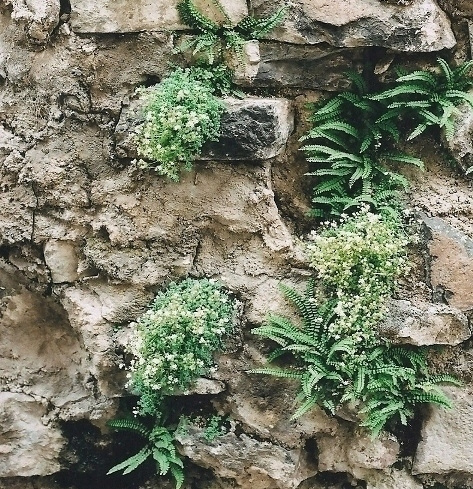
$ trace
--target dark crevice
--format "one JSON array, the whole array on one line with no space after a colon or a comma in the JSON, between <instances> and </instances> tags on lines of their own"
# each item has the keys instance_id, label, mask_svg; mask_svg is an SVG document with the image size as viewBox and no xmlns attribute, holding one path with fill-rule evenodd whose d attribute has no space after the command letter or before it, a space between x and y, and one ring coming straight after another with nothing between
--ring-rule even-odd
<instances>
[{"instance_id":1,"label":"dark crevice","mask_svg":"<svg viewBox=\"0 0 473 489\"><path fill-rule=\"evenodd\" d=\"M60 0L60 17L63 15L69 15L71 12L71 4L70 0Z\"/></svg>"},{"instance_id":2,"label":"dark crevice","mask_svg":"<svg viewBox=\"0 0 473 489\"><path fill-rule=\"evenodd\" d=\"M148 88L149 87L156 85L160 83L160 79L158 76L154 75L145 75L145 79L143 83L143 86Z\"/></svg>"}]
</instances>

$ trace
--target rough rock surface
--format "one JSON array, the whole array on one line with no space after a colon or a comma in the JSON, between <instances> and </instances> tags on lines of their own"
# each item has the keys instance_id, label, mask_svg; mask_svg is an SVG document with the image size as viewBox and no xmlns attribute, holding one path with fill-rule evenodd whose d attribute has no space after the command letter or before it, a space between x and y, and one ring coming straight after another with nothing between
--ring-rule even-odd
<instances>
[{"instance_id":1,"label":"rough rock surface","mask_svg":"<svg viewBox=\"0 0 473 489\"><path fill-rule=\"evenodd\" d=\"M456 345L468 339L471 335L467 317L459 310L443 304L414 304L409 301L401 300L393 301L390 304L388 315L379 326L381 334L395 343L405 343L419 346L441 344Z\"/></svg>"},{"instance_id":2,"label":"rough rock surface","mask_svg":"<svg viewBox=\"0 0 473 489\"><path fill-rule=\"evenodd\" d=\"M149 0L140 0L131 4L125 0L107 0L100 2L100 6L87 0L75 0L70 23L74 31L81 33L111 33L138 32L146 30L153 31L168 31L188 28L180 22L176 6L180 2L176 0L162 0L158 2ZM241 0L226 2L226 11L232 21L236 23L248 13L246 1ZM226 20L212 2L208 0L198 0L194 3L204 12L213 12L209 16L215 20L222 22Z\"/></svg>"},{"instance_id":3,"label":"rough rock surface","mask_svg":"<svg viewBox=\"0 0 473 489\"><path fill-rule=\"evenodd\" d=\"M430 281L435 294L441 300L463 311L473 310L473 282L471 278L473 271L473 240L441 219L424 217L424 222L432 236L429 245L429 252L432 258L430 266Z\"/></svg>"},{"instance_id":4,"label":"rough rock surface","mask_svg":"<svg viewBox=\"0 0 473 489\"><path fill-rule=\"evenodd\" d=\"M210 142L205 145L202 152L198 159L219 161L226 160L263 160L272 158L282 152L293 129L293 112L289 100L273 98L269 99L257 98L247 98L243 99L225 98L226 112L222 115L221 130L221 135L218 142ZM142 106L139 100L134 100L121 114L120 119L115 131L116 145L117 152L120 157L137 158L138 156L134 139L135 129L142 120Z\"/></svg>"},{"instance_id":5,"label":"rough rock surface","mask_svg":"<svg viewBox=\"0 0 473 489\"><path fill-rule=\"evenodd\" d=\"M470 105L465 104L459 107L459 111L454 116L455 130L451 139L446 139L444 136L444 142L446 146L450 151L453 157L461 168L466 171L473 166L473 145L472 141L473 135L473 112Z\"/></svg>"},{"instance_id":6,"label":"rough rock surface","mask_svg":"<svg viewBox=\"0 0 473 489\"><path fill-rule=\"evenodd\" d=\"M454 406L450 411L439 408L429 408L429 415L422 428L421 439L417 449L413 467L413 474L430 473L443 474L456 471L473 474L473 454L469 448L473 434L473 403L471 386L467 387L449 387L444 389L452 399Z\"/></svg>"},{"instance_id":7,"label":"rough rock surface","mask_svg":"<svg viewBox=\"0 0 473 489\"><path fill-rule=\"evenodd\" d=\"M281 27L273 31L270 36L289 43L311 44L326 43L339 47L380 46L402 51L420 52L436 51L454 46L456 41L447 16L438 6L435 0L414 0L405 7L375 0L348 0L340 2L328 2L324 0L298 0L293 3L293 10ZM274 10L274 2L267 0L255 0L253 3L257 16Z\"/></svg>"},{"instance_id":8,"label":"rough rock surface","mask_svg":"<svg viewBox=\"0 0 473 489\"><path fill-rule=\"evenodd\" d=\"M181 453L189 457L201 466L213 469L219 477L236 481L236 487L260 489L295 489L304 480L316 474L316 469L309 461L306 454L300 449L287 450L282 447L266 442L261 442L242 434L238 436L233 433L223 435L210 442L202 438L202 429L191 427L186 435L178 436Z\"/></svg>"},{"instance_id":9,"label":"rough rock surface","mask_svg":"<svg viewBox=\"0 0 473 489\"><path fill-rule=\"evenodd\" d=\"M47 403L38 402L34 397L18 393L0 392L0 451L2 455L0 461L0 477L47 475L57 472L60 468L59 457L60 452L65 442L59 430L45 424L41 418L47 414Z\"/></svg>"}]
</instances>

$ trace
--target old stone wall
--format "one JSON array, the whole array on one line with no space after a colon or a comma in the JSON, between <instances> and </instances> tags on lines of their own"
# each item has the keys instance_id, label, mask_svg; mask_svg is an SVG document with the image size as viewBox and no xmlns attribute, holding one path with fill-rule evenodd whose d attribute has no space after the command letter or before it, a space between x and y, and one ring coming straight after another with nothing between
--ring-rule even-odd
<instances>
[{"instance_id":1,"label":"old stone wall","mask_svg":"<svg viewBox=\"0 0 473 489\"><path fill-rule=\"evenodd\" d=\"M355 424L349 412L333 418L317 408L295 422L290 419L296 387L290 382L246 374L262 360L262 344L249 333L271 311L290 313L278 290L278 282L300 285L311 275L298 238L314 226L308 216L311 184L298 139L307 128L305 103L347 87L346 70L371 71L382 81L392 79L395 66L423 67L441 56L456 64L472 58L473 10L469 0L294 0L284 23L249 50L247 68L237 67L236 80L249 98L228 100L223 129L224 141L207 148L193 170L175 184L130 164L135 152L130 134L136 121L136 87L157 83L173 63L183 64L183 57L172 53L177 34L188 33L177 14L175 0L0 0L0 489L167 488L150 470L123 478L104 474L127 453L129 441L112 435L105 426L126 399L122 344L130 323L144 311L155 293L175 278L216 277L244 303L242 339L220 357L210 395L183 397L182 403L210 406L233 419L237 429L208 443L195 427L179 439L181 454L186 457L187 489L339 489L350 487L376 489L473 488L473 386L470 318L473 310L473 190L464 170L473 164L471 114L460 115L457 136L450 144L456 163L445 157L447 151L428 137L420 138L416 150L426 162L426 172L409 170L412 183L407 199L422 222L425 240L411 253L416 268L392 305L386 328L401 343L445 346L431 354L434 365L446 365L465 382L463 386L448 388L456 406L450 411L426 407L398 437L386 434L373 440ZM223 0L234 22L250 12L263 16L275 9L273 0ZM210 9L213 2L201 0L198 5Z\"/></svg>"}]
</instances>

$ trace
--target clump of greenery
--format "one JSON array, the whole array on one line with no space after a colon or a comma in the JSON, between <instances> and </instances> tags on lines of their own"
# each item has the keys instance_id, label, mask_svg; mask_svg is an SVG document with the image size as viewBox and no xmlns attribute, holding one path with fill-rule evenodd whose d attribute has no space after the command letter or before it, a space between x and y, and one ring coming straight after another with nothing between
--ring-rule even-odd
<instances>
[{"instance_id":1,"label":"clump of greenery","mask_svg":"<svg viewBox=\"0 0 473 489\"><path fill-rule=\"evenodd\" d=\"M208 63L212 65L222 54L222 43L225 50L233 50L241 60L243 53L243 46L246 41L254 39L259 39L276 27L284 20L288 7L282 5L271 17L257 18L253 16L247 16L236 24L233 23L218 0L213 0L214 4L223 15L225 20L223 24L218 24L206 16L199 10L191 0L182 0L177 7L182 22L200 33L195 38L180 45L179 50L184 51L192 49L194 54L201 52L205 54Z\"/></svg>"},{"instance_id":2,"label":"clump of greenery","mask_svg":"<svg viewBox=\"0 0 473 489\"><path fill-rule=\"evenodd\" d=\"M178 427L171 427L166 423L168 408L166 401L170 395L188 388L199 376L207 374L214 369L213 352L222 348L225 335L232 331L235 318L236 304L216 281L211 279L187 279L179 283L171 283L165 291L158 293L151 306L132 326L132 333L127 349L133 356L127 372L128 381L127 385L139 398L137 407L133 411L135 419L123 419L113 420L108 423L112 428L132 431L146 439L146 445L136 454L110 469L109 474L121 470L126 474L135 469L152 455L157 463L157 470L160 475L165 475L169 472L175 477L176 489L181 487L184 479L182 462L175 451L174 434ZM146 420L154 420L150 429L139 418Z\"/></svg>"},{"instance_id":3,"label":"clump of greenery","mask_svg":"<svg viewBox=\"0 0 473 489\"><path fill-rule=\"evenodd\" d=\"M386 312L385 302L396 286L396 280L408 270L404 249L406 241L398 223L385 219L364 210L324 231L309 245L308 251L312 266L317 269L322 290L315 290L315 280L310 280L305 296L284 285L280 289L296 307L303 321L299 326L283 316L270 315L266 325L254 329L253 333L275 341L278 346L267 360L272 361L284 355L292 357L294 363L290 368L266 367L251 372L295 379L300 382L301 387L297 400L300 404L293 417L299 417L317 404L333 414L343 404L360 404L359 413L363 424L376 436L389 421L399 421L404 424L413 415L415 406L420 403L432 403L449 407L450 401L437 385L444 382L457 383L451 376L429 376L423 349L411 347L392 347L380 338L375 327Z\"/></svg>"},{"instance_id":4,"label":"clump of greenery","mask_svg":"<svg viewBox=\"0 0 473 489\"><path fill-rule=\"evenodd\" d=\"M440 67L440 72L432 72L424 70L415 71L409 74L404 74L396 79L396 87L371 96L372 100L382 101L387 105L387 109L405 117L409 116L414 120L416 125L407 138L409 140L413 139L424 132L428 127L433 126L444 129L447 140L452 138L454 131L453 114L458 111L457 106L463 102L467 102L473 108L473 96L466 91L473 86L473 79L467 75L473 67L473 61L469 61L452 70L444 59L439 58L438 63Z\"/></svg>"},{"instance_id":5,"label":"clump of greenery","mask_svg":"<svg viewBox=\"0 0 473 489\"><path fill-rule=\"evenodd\" d=\"M347 211L352 212L364 204L368 204L378 211L391 212L397 208L399 191L406 189L408 185L407 179L393 169L393 164L404 163L412 164L422 168L423 162L397 148L406 125L414 126L407 130L407 140L413 139L432 126L444 128L447 138L451 137L454 128L452 117L458 104L465 101L473 106L473 97L465 91L473 85L473 81L467 75L473 65L472 61L452 70L444 60L438 59L442 72L418 71L398 77L394 87L379 93L370 93L363 79L358 75L352 74L354 91L342 93L315 107L312 117L313 127L301 140L310 142L301 148L307 155L308 161L316 164L317 168L309 174L318 177L314 190L314 216L321 217L326 215L336 217Z\"/></svg>"},{"instance_id":6,"label":"clump of greenery","mask_svg":"<svg viewBox=\"0 0 473 489\"><path fill-rule=\"evenodd\" d=\"M218 140L220 129L221 116L224 110L224 104L216 97L230 90L231 85L229 71L223 67L208 69L201 67L195 67L186 69L176 68L157 85L151 88L141 89L140 94L144 102L144 121L137 129L136 142L140 158L139 165L143 168L154 168L158 174L165 176L174 181L178 181L180 174L183 170L189 171L196 156L200 154L203 145L208 141Z\"/></svg>"},{"instance_id":7,"label":"clump of greenery","mask_svg":"<svg viewBox=\"0 0 473 489\"><path fill-rule=\"evenodd\" d=\"M213 365L213 353L222 347L224 337L232 330L234 317L234 305L229 296L216 281L209 279L187 279L179 283L171 283L167 289L157 295L150 308L133 326L133 334L128 348L134 357L129 368L129 386L140 398L138 405L138 413L142 415L153 415L158 412L163 396L172 395L175 391L187 389L195 379L209 372Z\"/></svg>"},{"instance_id":8,"label":"clump of greenery","mask_svg":"<svg viewBox=\"0 0 473 489\"><path fill-rule=\"evenodd\" d=\"M156 461L157 474L165 476L170 472L175 479L176 489L180 489L184 481L183 463L176 451L174 440L174 434L167 427L157 424L151 429L137 419L119 419L108 421L108 426L117 430L121 430L130 431L142 437L146 442L145 446L134 455L113 467L108 471L107 475L119 471L123 470L123 476L134 470L151 457Z\"/></svg>"},{"instance_id":9,"label":"clump of greenery","mask_svg":"<svg viewBox=\"0 0 473 489\"><path fill-rule=\"evenodd\" d=\"M386 314L386 301L393 293L396 287L398 278L402 277L409 269L406 247L409 241L404 232L399 220L370 212L366 206L350 217L344 216L339 223L328 223L318 232L313 232L307 250L311 266L315 269L326 295L336 301L333 310L334 315L329 326L330 332L339 337L352 337L355 343L368 344L372 341L376 341L376 325Z\"/></svg>"}]
</instances>

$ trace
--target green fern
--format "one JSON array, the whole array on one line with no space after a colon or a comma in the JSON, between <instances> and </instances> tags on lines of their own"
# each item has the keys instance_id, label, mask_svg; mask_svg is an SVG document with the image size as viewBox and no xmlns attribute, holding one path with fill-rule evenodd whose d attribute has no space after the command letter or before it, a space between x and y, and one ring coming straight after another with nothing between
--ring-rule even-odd
<instances>
[{"instance_id":1,"label":"green fern","mask_svg":"<svg viewBox=\"0 0 473 489\"><path fill-rule=\"evenodd\" d=\"M234 25L219 0L212 0L212 2L223 15L225 20L223 24L218 24L201 12L191 0L183 0L176 6L182 22L200 33L194 39L184 42L177 47L177 51L183 52L192 48L194 54L203 53L208 64L213 65L222 53L222 48L235 53L241 63L243 59L243 46L246 41L263 37L282 22L288 10L288 6L283 6L276 10L274 14L265 18L256 18L252 16L247 16Z\"/></svg>"},{"instance_id":2,"label":"green fern","mask_svg":"<svg viewBox=\"0 0 473 489\"><path fill-rule=\"evenodd\" d=\"M107 473L107 475L123 470L123 475L130 473L151 457L155 460L158 474L163 476L169 473L174 477L176 489L180 489L184 481L183 463L177 454L176 451L173 433L167 428L158 424L151 429L137 419L116 419L106 422L109 427L119 430L125 430L134 432L145 438L146 442L145 446L136 453L122 462L112 467Z\"/></svg>"}]
</instances>

